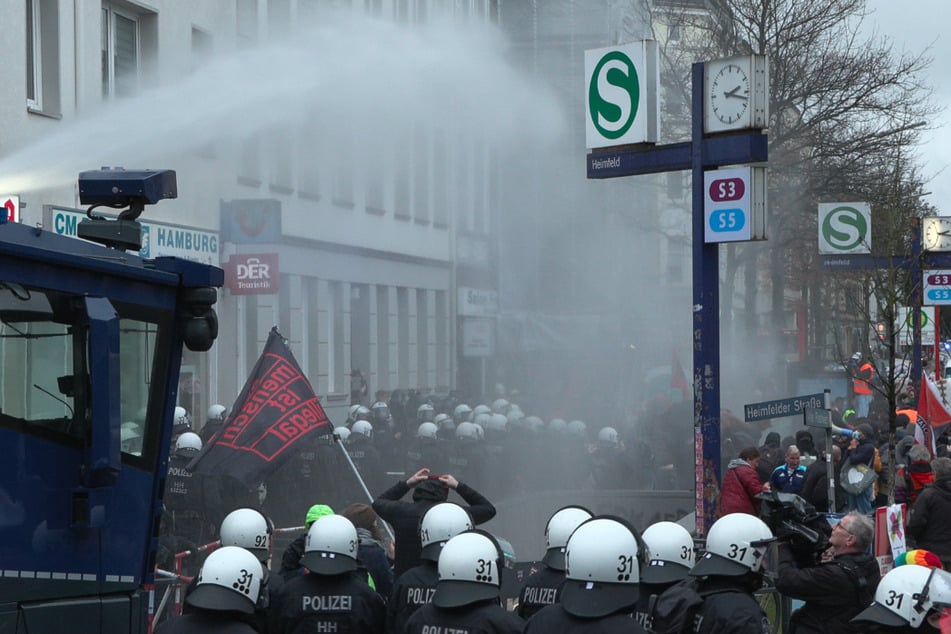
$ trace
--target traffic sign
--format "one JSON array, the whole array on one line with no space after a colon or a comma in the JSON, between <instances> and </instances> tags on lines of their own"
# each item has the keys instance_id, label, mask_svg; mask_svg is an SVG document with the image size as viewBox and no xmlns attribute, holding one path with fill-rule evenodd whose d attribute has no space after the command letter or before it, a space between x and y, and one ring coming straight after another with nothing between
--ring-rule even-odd
<instances>
[{"instance_id":1,"label":"traffic sign","mask_svg":"<svg viewBox=\"0 0 951 634\"><path fill-rule=\"evenodd\" d=\"M807 407L819 409L825 408L825 393L818 393L803 396L744 405L744 417L746 422L752 422L774 418L788 417L802 414Z\"/></svg>"},{"instance_id":2,"label":"traffic sign","mask_svg":"<svg viewBox=\"0 0 951 634\"><path fill-rule=\"evenodd\" d=\"M824 429L831 429L831 411L825 409L810 407L805 407L803 411L804 425Z\"/></svg>"},{"instance_id":3,"label":"traffic sign","mask_svg":"<svg viewBox=\"0 0 951 634\"><path fill-rule=\"evenodd\" d=\"M922 272L922 282L923 296L922 304L930 306L937 305L951 305L951 270L926 270Z\"/></svg>"},{"instance_id":4,"label":"traffic sign","mask_svg":"<svg viewBox=\"0 0 951 634\"><path fill-rule=\"evenodd\" d=\"M765 184L766 168L760 167L743 166L732 168L708 171L704 173L705 219L704 243L712 243L745 241L765 238Z\"/></svg>"},{"instance_id":5,"label":"traffic sign","mask_svg":"<svg viewBox=\"0 0 951 634\"><path fill-rule=\"evenodd\" d=\"M656 143L659 137L659 70L657 41L644 40L624 45L585 51L586 113L586 147L590 149L641 143Z\"/></svg>"},{"instance_id":6,"label":"traffic sign","mask_svg":"<svg viewBox=\"0 0 951 634\"><path fill-rule=\"evenodd\" d=\"M871 213L869 204L864 202L844 202L842 203L819 203L818 208L818 249L820 254L831 254L840 255L844 254L871 253Z\"/></svg>"}]
</instances>

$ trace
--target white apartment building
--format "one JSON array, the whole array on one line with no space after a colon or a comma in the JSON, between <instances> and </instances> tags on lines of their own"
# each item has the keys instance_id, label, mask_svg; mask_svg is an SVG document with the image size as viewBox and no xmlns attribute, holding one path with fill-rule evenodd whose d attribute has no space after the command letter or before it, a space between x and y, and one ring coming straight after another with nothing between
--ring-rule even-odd
<instances>
[{"instance_id":1,"label":"white apartment building","mask_svg":"<svg viewBox=\"0 0 951 634\"><path fill-rule=\"evenodd\" d=\"M209 404L234 402L273 325L285 336L335 424L342 422L350 405L350 370L361 369L369 385L369 400L378 389L419 388L443 392L458 386L458 369L484 381L494 325L492 310L457 308L458 296L496 298L492 246L495 163L490 142L404 113L413 100L399 91L408 83L397 64L388 75L371 71L419 48L420 73L431 58L440 58L440 42L419 44L414 30L438 17L495 21L495 0L121 0L25 0L0 4L0 23L6 26L0 81L0 197L19 200L20 221L62 232L72 231L81 212L76 181L79 171L109 166L175 169L179 197L147 208L142 217L148 240L142 251L151 257L176 253L225 267L227 283L219 296L220 337L210 354L186 352L178 400L201 426ZM369 104L345 103L362 83L386 83L393 100L376 98ZM380 125L367 125L373 140L362 137L359 117L347 120L346 113L391 113L402 108L403 113ZM247 264L269 264L268 283L239 285L236 274L254 269ZM361 63L365 55L368 76L343 76ZM349 21L333 17L340 8L358 14ZM342 104L332 97L342 83L347 84ZM467 344L460 339L463 324L474 333Z\"/></svg>"}]
</instances>

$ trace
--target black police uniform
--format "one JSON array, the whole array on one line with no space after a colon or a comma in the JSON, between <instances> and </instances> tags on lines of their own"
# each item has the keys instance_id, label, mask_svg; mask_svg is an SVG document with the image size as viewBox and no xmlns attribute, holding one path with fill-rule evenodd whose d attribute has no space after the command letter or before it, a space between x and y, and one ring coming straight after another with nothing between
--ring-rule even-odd
<instances>
[{"instance_id":1,"label":"black police uniform","mask_svg":"<svg viewBox=\"0 0 951 634\"><path fill-rule=\"evenodd\" d=\"M164 503L169 515L170 523L169 527L170 532L180 537L187 539L199 546L214 540L216 532L216 523L211 515L210 509L217 509L220 505L217 489L217 484L212 478L192 472L187 468L190 462L194 459L195 455L172 455L169 459L169 464L164 493Z\"/></svg>"},{"instance_id":2,"label":"black police uniform","mask_svg":"<svg viewBox=\"0 0 951 634\"><path fill-rule=\"evenodd\" d=\"M640 593L632 616L639 625L649 631L652 624L652 619L650 615L650 609L653 598L659 595L674 584L648 584L641 581L640 586Z\"/></svg>"},{"instance_id":3,"label":"black police uniform","mask_svg":"<svg viewBox=\"0 0 951 634\"><path fill-rule=\"evenodd\" d=\"M373 495L381 490L385 480L385 472L380 454L372 440L361 434L350 434L346 448L347 452L361 476L367 488Z\"/></svg>"},{"instance_id":4,"label":"black police uniform","mask_svg":"<svg viewBox=\"0 0 951 634\"><path fill-rule=\"evenodd\" d=\"M448 462L445 455L443 444L432 438L424 438L414 437L410 443L405 453L405 472L412 475L423 468L428 468L432 474L441 474L449 472L448 467Z\"/></svg>"},{"instance_id":5,"label":"black police uniform","mask_svg":"<svg viewBox=\"0 0 951 634\"><path fill-rule=\"evenodd\" d=\"M529 619L546 606L556 603L559 591L565 580L565 572L541 563L539 568L526 579L519 594L517 614L524 619Z\"/></svg>"},{"instance_id":6,"label":"black police uniform","mask_svg":"<svg viewBox=\"0 0 951 634\"><path fill-rule=\"evenodd\" d=\"M424 560L422 564L408 570L396 580L392 594L387 605L387 631L393 634L402 634L406 623L413 613L422 606L431 603L438 578L438 568L436 562Z\"/></svg>"},{"instance_id":7,"label":"black police uniform","mask_svg":"<svg viewBox=\"0 0 951 634\"><path fill-rule=\"evenodd\" d=\"M700 582L698 592L703 599L703 603L696 614L692 631L696 634L768 634L772 631L765 614L749 590L743 587L739 578L724 576L710 576Z\"/></svg>"},{"instance_id":8,"label":"black police uniform","mask_svg":"<svg viewBox=\"0 0 951 634\"><path fill-rule=\"evenodd\" d=\"M378 594L365 582L349 572L336 575L321 575L310 573L288 580L276 596L271 597L268 634L301 634L315 632L336 632L340 634L378 634L385 631L385 604Z\"/></svg>"},{"instance_id":9,"label":"black police uniform","mask_svg":"<svg viewBox=\"0 0 951 634\"><path fill-rule=\"evenodd\" d=\"M502 608L496 599L490 599L455 608L440 608L431 603L420 607L410 618L404 630L406 634L441 633L464 634L513 634L521 632L524 625L523 620Z\"/></svg>"},{"instance_id":10,"label":"black police uniform","mask_svg":"<svg viewBox=\"0 0 951 634\"><path fill-rule=\"evenodd\" d=\"M607 616L595 618L583 618L570 614L559 604L555 604L544 607L532 618L528 621L523 632L527 634L560 633L623 634L646 634L647 631L634 620L630 612L612 614Z\"/></svg>"},{"instance_id":11,"label":"black police uniform","mask_svg":"<svg viewBox=\"0 0 951 634\"><path fill-rule=\"evenodd\" d=\"M173 618L164 622L156 628L155 634L255 634L259 631L245 620L251 618L235 612L219 612L192 607L190 612Z\"/></svg>"}]
</instances>

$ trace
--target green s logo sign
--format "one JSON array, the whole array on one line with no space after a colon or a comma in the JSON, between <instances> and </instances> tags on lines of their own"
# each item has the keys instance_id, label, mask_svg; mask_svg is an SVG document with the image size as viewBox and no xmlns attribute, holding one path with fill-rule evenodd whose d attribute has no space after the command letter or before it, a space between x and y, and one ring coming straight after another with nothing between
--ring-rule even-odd
<instances>
[{"instance_id":1,"label":"green s logo sign","mask_svg":"<svg viewBox=\"0 0 951 634\"><path fill-rule=\"evenodd\" d=\"M838 206L826 215L821 226L821 230L824 240L833 248L843 251L848 251L858 247L867 241L869 233L869 227L863 214L858 210L849 206Z\"/></svg>"},{"instance_id":2,"label":"green s logo sign","mask_svg":"<svg viewBox=\"0 0 951 634\"><path fill-rule=\"evenodd\" d=\"M610 139L620 138L629 130L634 121L638 109L640 93L639 82L635 66L629 57L620 51L611 51L601 58L592 74L588 88L589 115L594 125L601 135Z\"/></svg>"}]
</instances>

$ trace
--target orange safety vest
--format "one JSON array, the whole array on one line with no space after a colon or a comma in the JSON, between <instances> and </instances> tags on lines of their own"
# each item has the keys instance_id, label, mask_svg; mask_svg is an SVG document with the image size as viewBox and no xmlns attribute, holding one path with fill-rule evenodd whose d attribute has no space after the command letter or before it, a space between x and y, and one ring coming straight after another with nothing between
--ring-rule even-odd
<instances>
[{"instance_id":1,"label":"orange safety vest","mask_svg":"<svg viewBox=\"0 0 951 634\"><path fill-rule=\"evenodd\" d=\"M896 410L896 414L905 414L908 418L910 423L917 423L918 419L918 413L915 409L907 408L905 409L900 409Z\"/></svg>"},{"instance_id":2,"label":"orange safety vest","mask_svg":"<svg viewBox=\"0 0 951 634\"><path fill-rule=\"evenodd\" d=\"M870 387L867 381L859 378L853 378L853 391L857 394L872 394L871 387ZM870 378L875 369L873 367L869 362L865 362L859 369L859 373L862 373L868 370Z\"/></svg>"}]
</instances>

